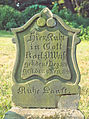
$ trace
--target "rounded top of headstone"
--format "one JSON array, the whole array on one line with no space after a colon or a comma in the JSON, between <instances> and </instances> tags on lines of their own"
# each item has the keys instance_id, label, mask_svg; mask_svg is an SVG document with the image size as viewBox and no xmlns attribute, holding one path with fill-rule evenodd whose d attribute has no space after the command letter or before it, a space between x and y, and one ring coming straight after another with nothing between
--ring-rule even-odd
<instances>
[{"instance_id":1,"label":"rounded top of headstone","mask_svg":"<svg viewBox=\"0 0 89 119\"><path fill-rule=\"evenodd\" d=\"M48 27L52 27L56 26L56 20L53 18L49 18L47 21L47 25Z\"/></svg>"},{"instance_id":2,"label":"rounded top of headstone","mask_svg":"<svg viewBox=\"0 0 89 119\"><path fill-rule=\"evenodd\" d=\"M41 27L44 26L45 26L46 22L46 21L43 17L39 17L37 21L37 25Z\"/></svg>"},{"instance_id":3,"label":"rounded top of headstone","mask_svg":"<svg viewBox=\"0 0 89 119\"><path fill-rule=\"evenodd\" d=\"M37 24L37 25L41 27L44 26L45 26L45 23L48 27L52 27L56 26L56 21L53 17L53 15L51 11L47 8L44 8L41 13L41 17L39 19L38 17Z\"/></svg>"},{"instance_id":4,"label":"rounded top of headstone","mask_svg":"<svg viewBox=\"0 0 89 119\"><path fill-rule=\"evenodd\" d=\"M51 11L47 8L44 8L41 13L42 17L44 17L46 20L52 17L53 17L53 15Z\"/></svg>"}]
</instances>

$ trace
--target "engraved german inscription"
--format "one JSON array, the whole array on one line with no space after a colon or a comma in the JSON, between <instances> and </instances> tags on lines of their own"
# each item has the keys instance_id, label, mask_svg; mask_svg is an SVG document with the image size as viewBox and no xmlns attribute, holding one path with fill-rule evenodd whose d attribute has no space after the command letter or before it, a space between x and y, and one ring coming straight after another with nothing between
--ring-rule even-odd
<instances>
[{"instance_id":1,"label":"engraved german inscription","mask_svg":"<svg viewBox=\"0 0 89 119\"><path fill-rule=\"evenodd\" d=\"M25 54L22 70L21 75L22 79L25 79L31 76L36 75L37 75L45 79L46 79L52 76L58 76L66 80L70 80L71 76L71 75L67 60L67 45L68 37L63 34L58 30L54 32L50 32L46 30L39 32L35 30L32 31L31 31L25 36L24 36Z\"/></svg>"},{"instance_id":2,"label":"engraved german inscription","mask_svg":"<svg viewBox=\"0 0 89 119\"><path fill-rule=\"evenodd\" d=\"M36 94L34 95L41 94L65 94L69 93L69 91L66 87L62 87L58 89L54 88L56 89L54 89L48 86L44 86L42 90L39 88L34 87L36 86L30 87L31 86L28 87L22 86L18 88L17 91L18 94L25 94L23 95L28 94L28 95L32 94Z\"/></svg>"}]
</instances>

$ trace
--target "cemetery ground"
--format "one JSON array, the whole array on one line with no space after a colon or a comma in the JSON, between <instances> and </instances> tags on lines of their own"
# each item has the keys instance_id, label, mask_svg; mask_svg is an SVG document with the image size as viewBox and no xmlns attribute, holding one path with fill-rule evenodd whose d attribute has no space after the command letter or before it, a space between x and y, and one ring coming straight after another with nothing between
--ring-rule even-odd
<instances>
[{"instance_id":1,"label":"cemetery ground","mask_svg":"<svg viewBox=\"0 0 89 119\"><path fill-rule=\"evenodd\" d=\"M6 33L2 31L0 34L0 119L3 119L4 115L11 107L11 88L13 83L12 80L12 72L15 61L16 50L15 45L12 43L11 39L13 35L9 33L6 34ZM89 41L81 41L81 42L77 47L77 59L81 75L81 79L80 83L81 89L81 96L80 94L81 98L79 104L79 108L84 115L85 115L85 119L89 119Z\"/></svg>"}]
</instances>

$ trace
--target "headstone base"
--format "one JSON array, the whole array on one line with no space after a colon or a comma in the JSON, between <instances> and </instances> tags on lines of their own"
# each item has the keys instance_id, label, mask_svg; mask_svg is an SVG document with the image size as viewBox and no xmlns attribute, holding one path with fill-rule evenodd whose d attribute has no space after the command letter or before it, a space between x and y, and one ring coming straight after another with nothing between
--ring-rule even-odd
<instances>
[{"instance_id":1,"label":"headstone base","mask_svg":"<svg viewBox=\"0 0 89 119\"><path fill-rule=\"evenodd\" d=\"M24 108L14 107L8 112L7 112L4 119L84 119L84 116L79 110L73 109L74 110L70 109L61 109L63 110L57 109L37 109L39 108L35 109L30 109Z\"/></svg>"}]
</instances>

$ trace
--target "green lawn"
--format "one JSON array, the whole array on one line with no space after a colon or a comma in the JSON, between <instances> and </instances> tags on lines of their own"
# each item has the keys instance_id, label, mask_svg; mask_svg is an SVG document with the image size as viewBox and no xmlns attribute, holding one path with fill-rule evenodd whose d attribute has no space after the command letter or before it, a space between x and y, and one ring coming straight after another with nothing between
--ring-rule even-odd
<instances>
[{"instance_id":1,"label":"green lawn","mask_svg":"<svg viewBox=\"0 0 89 119\"><path fill-rule=\"evenodd\" d=\"M79 105L79 109L83 112L86 118L84 119L89 119L89 41L83 41L78 45L77 52L77 58L80 71L81 75L81 79L80 83L81 89L81 97Z\"/></svg>"},{"instance_id":2,"label":"green lawn","mask_svg":"<svg viewBox=\"0 0 89 119\"><path fill-rule=\"evenodd\" d=\"M0 31L0 37L13 37L13 33L9 31L1 30Z\"/></svg>"},{"instance_id":3,"label":"green lawn","mask_svg":"<svg viewBox=\"0 0 89 119\"><path fill-rule=\"evenodd\" d=\"M3 119L4 114L11 108L11 94L12 78L12 72L15 60L15 55L16 53L15 46L16 45L11 42L11 38L3 37L0 37L0 119ZM83 41L78 45L77 50L77 55L78 63L81 74L81 80L80 84L81 88L81 97L79 105L79 109L82 111L86 118L85 119L89 118L89 41ZM11 33L10 37L13 35Z\"/></svg>"}]
</instances>

